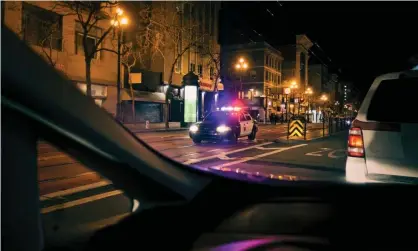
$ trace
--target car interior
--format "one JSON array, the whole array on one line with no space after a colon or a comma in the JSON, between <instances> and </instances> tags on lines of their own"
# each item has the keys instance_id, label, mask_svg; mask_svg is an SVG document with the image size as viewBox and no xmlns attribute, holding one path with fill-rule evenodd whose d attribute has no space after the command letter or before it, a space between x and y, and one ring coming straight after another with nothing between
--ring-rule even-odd
<instances>
[{"instance_id":1,"label":"car interior","mask_svg":"<svg viewBox=\"0 0 418 251\"><path fill-rule=\"evenodd\" d=\"M143 250L367 250L418 250L415 228L418 224L417 186L397 184L356 184L298 181L282 181L245 174L216 170L200 170L172 161L146 145L78 90L75 86L47 64L11 31L2 26L2 47L7 49L2 51L2 185L2 249L7 250ZM44 138L105 177L134 201L140 201L139 209L116 224L103 228L76 247L73 243L51 247L44 243L40 216L38 184L37 179L36 142L39 137Z\"/></svg>"}]
</instances>

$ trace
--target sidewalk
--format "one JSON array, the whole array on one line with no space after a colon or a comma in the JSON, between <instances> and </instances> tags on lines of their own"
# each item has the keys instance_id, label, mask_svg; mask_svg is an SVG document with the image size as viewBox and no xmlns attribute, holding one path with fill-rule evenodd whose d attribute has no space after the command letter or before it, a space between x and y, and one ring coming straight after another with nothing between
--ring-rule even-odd
<instances>
[{"instance_id":1,"label":"sidewalk","mask_svg":"<svg viewBox=\"0 0 418 251\"><path fill-rule=\"evenodd\" d=\"M156 132L161 132L180 131L184 131L188 130L188 128L180 127L180 122L170 122L169 124L169 128L167 129L165 128L165 124L164 122L160 123L149 123L149 126L147 130L146 125L143 121L135 124L124 124L124 126L132 132L135 133ZM282 124L278 123L274 125L269 122L265 124L263 123L259 123L258 126L263 127L286 127L288 126L287 122ZM311 124L307 124L307 129L317 129L322 128L322 123L315 123L317 124L309 123Z\"/></svg>"},{"instance_id":2,"label":"sidewalk","mask_svg":"<svg viewBox=\"0 0 418 251\"><path fill-rule=\"evenodd\" d=\"M134 133L155 132L162 132L175 131L179 131L188 130L188 128L181 128L180 126L180 122L171 122L169 123L169 127L167 130L165 127L165 123L149 123L149 126L147 130L146 125L143 121L139 123L133 124L124 124L124 126L132 132Z\"/></svg>"}]
</instances>

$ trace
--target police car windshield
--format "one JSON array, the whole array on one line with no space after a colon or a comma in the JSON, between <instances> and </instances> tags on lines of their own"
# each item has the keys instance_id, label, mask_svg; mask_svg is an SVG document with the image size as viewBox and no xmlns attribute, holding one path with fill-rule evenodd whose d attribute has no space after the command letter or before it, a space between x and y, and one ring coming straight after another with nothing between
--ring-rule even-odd
<instances>
[{"instance_id":1,"label":"police car windshield","mask_svg":"<svg viewBox=\"0 0 418 251\"><path fill-rule=\"evenodd\" d=\"M204 120L206 122L224 122L237 121L238 119L239 113L237 112L231 112L217 111L209 114Z\"/></svg>"}]
</instances>

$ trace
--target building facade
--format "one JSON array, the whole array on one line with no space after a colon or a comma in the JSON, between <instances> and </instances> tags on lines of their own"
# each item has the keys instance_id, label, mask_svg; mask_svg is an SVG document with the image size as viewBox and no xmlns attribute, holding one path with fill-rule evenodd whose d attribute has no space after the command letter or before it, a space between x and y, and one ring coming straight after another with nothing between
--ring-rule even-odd
<instances>
[{"instance_id":1,"label":"building facade","mask_svg":"<svg viewBox=\"0 0 418 251\"><path fill-rule=\"evenodd\" d=\"M282 68L283 74L283 81L288 81L290 82L295 81L302 91L309 85L309 50L313 44L306 35L297 35L295 44L279 47L279 49L282 53L284 60Z\"/></svg>"},{"instance_id":2,"label":"building facade","mask_svg":"<svg viewBox=\"0 0 418 251\"><path fill-rule=\"evenodd\" d=\"M4 21L5 25L17 34L20 38L26 42L41 56L48 62L64 74L78 86L82 91L86 91L86 77L85 62L83 52L83 45L80 38L82 34L80 25L75 15L67 15L68 12L62 8L54 8L54 2L9 2L4 2ZM116 85L117 57L113 52L102 51L95 56L92 61L91 68L92 94L97 104L105 108L110 114L116 114ZM104 31L109 29L110 24L108 20L104 20L98 22L94 29L90 31L88 42L95 43ZM102 42L102 48L112 48L112 42L110 37ZM49 29L53 23L53 30Z\"/></svg>"},{"instance_id":3,"label":"building facade","mask_svg":"<svg viewBox=\"0 0 418 251\"><path fill-rule=\"evenodd\" d=\"M219 2L176 2L172 1L154 2L121 2L116 6L123 9L129 22L121 33L121 44L134 44L131 55L135 57L135 64L128 69L121 64L122 85L120 98L122 105L122 120L127 123L133 122L133 117L139 122L149 121L158 123L169 119L178 120L177 116L170 106L172 100L176 109L181 112L181 106L176 104L184 100L182 77L190 71L199 76L199 111L201 115L210 107L215 95L223 87L219 82L219 53L220 47L217 42ZM5 25L15 32L20 38L28 43L38 54L73 81L82 91L86 92L86 66L83 47L83 28L80 23L78 15L69 15L68 9L61 7L57 8L58 2L2 2L3 18ZM117 7L106 9L108 18L97 21L87 34L87 45L98 43L99 38L104 37L100 44L100 52L96 53L91 63L92 95L96 102L110 113L116 116L118 68L118 57L116 53L118 32L112 25L111 18L116 15L117 9ZM140 73L140 80L130 87L129 80L130 73ZM131 108L135 100L135 117ZM88 16L83 11L84 21ZM159 28L157 24L163 24Z\"/></svg>"},{"instance_id":4,"label":"building facade","mask_svg":"<svg viewBox=\"0 0 418 251\"><path fill-rule=\"evenodd\" d=\"M270 112L277 112L279 106L279 98L276 94L280 93L281 83L281 66L283 58L280 52L267 43L263 42L256 42L256 43L222 46L222 66L221 73L226 92L223 98L224 103L232 102L233 100L240 99L241 103L249 110L252 116L260 116L262 120L268 120ZM237 69L236 66L242 60L248 66L244 69Z\"/></svg>"},{"instance_id":5,"label":"building facade","mask_svg":"<svg viewBox=\"0 0 418 251\"><path fill-rule=\"evenodd\" d=\"M168 120L174 122L182 121L184 101L186 97L184 95L183 77L190 72L199 76L199 87L197 117L200 118L210 111L213 103L216 99L218 91L223 89L219 79L220 60L219 59L220 47L218 43L218 18L220 6L220 2L177 2L171 1L161 2L153 1L151 2L131 2L127 8L138 22L134 29L130 30L132 40L140 41L140 48L136 51L138 60L130 72L142 74L142 83L132 86L135 90L135 97L137 109L137 121L142 122L146 120L153 122L162 122ZM128 90L123 101L126 105L126 113L129 121L130 113L130 103L132 98ZM128 78L125 73L125 87Z\"/></svg>"}]
</instances>

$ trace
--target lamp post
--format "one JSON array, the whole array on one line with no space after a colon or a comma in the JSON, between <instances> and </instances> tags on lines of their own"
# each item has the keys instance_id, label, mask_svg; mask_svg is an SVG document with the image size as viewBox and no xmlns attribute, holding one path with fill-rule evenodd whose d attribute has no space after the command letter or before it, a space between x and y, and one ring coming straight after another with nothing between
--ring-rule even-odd
<instances>
[{"instance_id":1,"label":"lamp post","mask_svg":"<svg viewBox=\"0 0 418 251\"><path fill-rule=\"evenodd\" d=\"M239 73L240 79L240 90L239 95L237 95L239 99L243 99L244 97L243 93L242 92L243 87L242 84L242 76L243 72L247 70L248 68L248 64L242 56L238 61L235 66L235 68L240 74ZM235 85L234 91L237 93L237 89Z\"/></svg>"},{"instance_id":2,"label":"lamp post","mask_svg":"<svg viewBox=\"0 0 418 251\"><path fill-rule=\"evenodd\" d=\"M323 101L324 110L323 115L323 119L325 119L325 118L324 114L325 110L326 107L325 107L327 100L328 102L328 98L324 93L322 96L321 94L320 100Z\"/></svg>"},{"instance_id":3,"label":"lamp post","mask_svg":"<svg viewBox=\"0 0 418 251\"><path fill-rule=\"evenodd\" d=\"M290 88L291 88L293 96L293 101L295 98L295 91L292 90L296 90L298 87L297 83L295 82L297 81L292 81ZM295 107L293 106L293 116L295 112L295 109L294 111ZM299 105L300 107L300 102ZM294 104L294 101L293 102Z\"/></svg>"},{"instance_id":4,"label":"lamp post","mask_svg":"<svg viewBox=\"0 0 418 251\"><path fill-rule=\"evenodd\" d=\"M118 29L118 34L117 55L118 56L117 63L117 103L116 116L120 121L121 107L121 55L121 48L123 33L123 27L127 25L129 20L125 17L123 17L123 10L119 8L116 11L116 15L115 19L111 20L111 25L116 29Z\"/></svg>"},{"instance_id":5,"label":"lamp post","mask_svg":"<svg viewBox=\"0 0 418 251\"><path fill-rule=\"evenodd\" d=\"M310 97L312 96L313 92L313 90L309 87L308 87L305 92L306 96L307 94L308 102L308 116L307 120L309 124L309 114L311 109L310 108Z\"/></svg>"}]
</instances>

